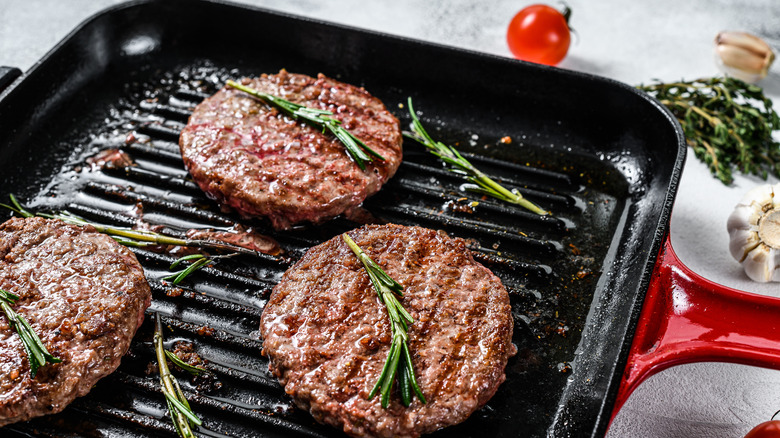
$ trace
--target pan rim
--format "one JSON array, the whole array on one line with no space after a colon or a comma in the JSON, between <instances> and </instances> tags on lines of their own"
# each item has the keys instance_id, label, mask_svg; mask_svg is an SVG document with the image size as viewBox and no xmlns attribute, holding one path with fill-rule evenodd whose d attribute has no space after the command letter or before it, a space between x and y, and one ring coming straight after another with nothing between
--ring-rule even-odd
<instances>
[{"instance_id":1,"label":"pan rim","mask_svg":"<svg viewBox=\"0 0 780 438\"><path fill-rule=\"evenodd\" d=\"M674 161L670 178L665 184L665 198L656 222L656 232L650 245L651 251L642 268L643 274L638 287L643 292L636 296L629 322L628 333L634 333L644 298L664 237L668 232L669 220L680 179L687 149L683 133L678 123L669 110L652 97L622 82L586 73L571 71L561 71L552 67L526 65L538 71L579 77L589 81L596 81L620 88L639 97L664 115L667 121L674 125L678 148ZM283 13L258 7L243 5L217 0L199 0L200 3L219 5L266 13L271 15L291 18L305 22L321 24L340 30L352 31L439 49L474 59L488 59L504 65L529 64L524 62L489 54L390 34ZM47 61L58 53L61 47L93 22L108 14L146 5L165 3L161 0L136 0L113 6L94 14L80 24L70 32L29 69L0 94L0 104L29 77L44 69ZM597 421L597 429L592 434L597 435L599 431L606 431L610 412L617 394L621 373L614 373L599 416L607 418ZM618 361L620 371L625 367L632 338L623 337L623 342Z\"/></svg>"}]
</instances>

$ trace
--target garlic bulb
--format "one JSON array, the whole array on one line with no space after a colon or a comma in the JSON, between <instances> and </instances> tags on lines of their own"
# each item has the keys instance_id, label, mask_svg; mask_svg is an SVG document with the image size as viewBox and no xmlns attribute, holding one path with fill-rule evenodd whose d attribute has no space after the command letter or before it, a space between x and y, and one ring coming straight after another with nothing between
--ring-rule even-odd
<instances>
[{"instance_id":1,"label":"garlic bulb","mask_svg":"<svg viewBox=\"0 0 780 438\"><path fill-rule=\"evenodd\" d=\"M730 251L733 257L741 262L748 277L753 280L759 282L780 281L780 183L773 185L765 185L757 187L747 192L730 216L727 225L730 237Z\"/></svg>"},{"instance_id":2,"label":"garlic bulb","mask_svg":"<svg viewBox=\"0 0 780 438\"><path fill-rule=\"evenodd\" d=\"M735 77L749 83L755 83L767 76L768 71L775 57L775 53L765 41L751 34L743 32L720 32L716 37L715 41L716 63L721 70L728 75Z\"/></svg>"}]
</instances>

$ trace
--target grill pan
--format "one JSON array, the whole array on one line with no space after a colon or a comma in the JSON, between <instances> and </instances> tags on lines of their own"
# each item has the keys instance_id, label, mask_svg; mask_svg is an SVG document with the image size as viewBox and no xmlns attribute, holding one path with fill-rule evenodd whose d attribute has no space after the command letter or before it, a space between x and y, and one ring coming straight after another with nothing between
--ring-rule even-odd
<instances>
[{"instance_id":1,"label":"grill pan","mask_svg":"<svg viewBox=\"0 0 780 438\"><path fill-rule=\"evenodd\" d=\"M177 288L160 281L175 255L136 249L153 289L152 311L162 314L168 342L191 346L215 377L207 381L185 381L183 390L204 422L203 436L342 436L340 432L314 422L307 413L295 409L267 368L258 334L260 315L271 289L284 271L309 247L361 224L359 218L338 218L320 226L275 233L264 221L246 221L222 211L201 193L185 172L175 143L192 107L229 79L286 70L314 75L320 73L367 88L408 126L406 99L410 95L432 135L467 152L475 164L555 214L546 218L457 190L461 181L415 144L405 141L404 162L391 183L364 204L364 219L429 226L468 240L477 258L493 270L508 287L513 307L518 354L507 364L507 379L493 399L464 423L433 435L478 436L600 436L606 432L612 413L644 377L660 366L653 358L645 360L649 336L643 322L634 337L645 293L665 290L654 264L673 252L663 242L686 148L677 123L660 104L627 86L609 80L220 2L168 0L135 2L106 10L85 22L0 95L0 151L2 196L12 192L33 211L67 210L103 224L133 226L141 221L174 236L201 227L229 229L240 222L276 239L285 251L283 255L225 260L199 272ZM2 428L5 435L22 436L174 436L156 376L146 370L154 359L151 346L152 318L147 317L121 367L61 413ZM122 169L91 168L87 158L113 148L130 155L135 165ZM17 77L19 70L2 69L5 82Z\"/></svg>"}]
</instances>

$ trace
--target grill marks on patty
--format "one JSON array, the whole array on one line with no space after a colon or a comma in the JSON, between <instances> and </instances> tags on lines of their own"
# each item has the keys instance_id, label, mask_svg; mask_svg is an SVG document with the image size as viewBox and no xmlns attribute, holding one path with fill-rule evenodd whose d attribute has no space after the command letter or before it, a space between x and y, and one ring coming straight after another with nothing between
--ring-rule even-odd
<instances>
[{"instance_id":1,"label":"grill marks on patty","mask_svg":"<svg viewBox=\"0 0 780 438\"><path fill-rule=\"evenodd\" d=\"M42 415L59 412L77 397L85 395L99 379L113 372L118 366L143 318L144 311L150 304L151 294L142 269L132 252L90 227L80 227L38 217L25 219L15 218L0 225L0 287L20 296L13 308L27 320L50 352L63 361L58 364L49 364L39 369L35 379L30 378L28 360L21 341L4 316L0 313L0 426Z\"/></svg>"},{"instance_id":2,"label":"grill marks on patty","mask_svg":"<svg viewBox=\"0 0 780 438\"><path fill-rule=\"evenodd\" d=\"M179 143L185 166L202 190L225 207L232 208L244 217L267 217L276 229L285 229L302 222L320 223L358 206L369 196L377 192L386 181L394 175L402 159L402 138L398 120L386 109L383 103L363 89L320 75L316 78L300 74L292 74L283 70L277 74L241 80L244 85L309 107L331 111L344 127L384 157L385 161L374 159L363 172L351 159L340 142L330 134L301 122L295 122L259 100L227 86L197 106L181 134Z\"/></svg>"},{"instance_id":3,"label":"grill marks on patty","mask_svg":"<svg viewBox=\"0 0 780 438\"><path fill-rule=\"evenodd\" d=\"M508 295L497 277L473 259L463 240L450 238L443 233L419 227L385 225L363 227L350 233L356 243L390 275L404 286L404 295L400 301L416 320L409 328L409 345L418 382L429 403L424 405L415 397L410 408L405 408L395 393L387 410L382 408L378 396L368 401L368 394L379 376L390 346L391 332L387 314L361 264L339 236L309 250L297 264L288 270L273 291L261 320L264 351L270 358L270 367L299 407L310 410L316 420L341 428L352 436L385 436L414 437L464 420L474 411L486 403L505 379L504 369L508 359L516 350L511 341L513 323Z\"/></svg>"}]
</instances>

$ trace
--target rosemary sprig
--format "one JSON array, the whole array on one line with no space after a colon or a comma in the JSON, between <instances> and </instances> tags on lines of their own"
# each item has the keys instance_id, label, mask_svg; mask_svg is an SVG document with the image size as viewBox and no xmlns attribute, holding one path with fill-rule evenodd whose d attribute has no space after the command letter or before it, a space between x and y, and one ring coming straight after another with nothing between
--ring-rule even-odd
<instances>
[{"instance_id":1,"label":"rosemary sprig","mask_svg":"<svg viewBox=\"0 0 780 438\"><path fill-rule=\"evenodd\" d=\"M225 84L251 95L276 108L289 117L295 120L301 120L332 134L344 145L347 153L363 171L366 167L366 162L373 161L372 156L384 161L385 158L347 130L341 126L341 121L331 117L334 113L325 110L309 108L270 94L259 91L229 79Z\"/></svg>"},{"instance_id":2,"label":"rosemary sprig","mask_svg":"<svg viewBox=\"0 0 780 438\"><path fill-rule=\"evenodd\" d=\"M766 179L769 173L780 177L780 144L772 138L772 132L780 128L780 119L772 107L772 101L765 96L761 88L730 77L716 77L687 81L641 85L637 88L655 97L673 113L682 126L688 143L697 158L706 163L713 175L725 184L730 184L733 180L732 169L736 169L745 174L754 174Z\"/></svg>"},{"instance_id":3,"label":"rosemary sprig","mask_svg":"<svg viewBox=\"0 0 780 438\"><path fill-rule=\"evenodd\" d=\"M58 363L62 360L55 357L49 353L38 336L23 316L15 312L11 307L20 298L16 295L0 288L0 306L5 314L10 326L15 330L21 339L30 364L31 377L34 378L38 369L48 363Z\"/></svg>"},{"instance_id":4,"label":"rosemary sprig","mask_svg":"<svg viewBox=\"0 0 780 438\"><path fill-rule=\"evenodd\" d=\"M90 225L99 232L109 235L120 243L127 246L140 247L162 245L181 246L228 251L241 254L258 256L256 251L235 245L217 241L197 239L181 239L146 230L137 230L125 227L114 227L92 222L66 211L53 214L45 213L33 213L25 209L19 202L14 195L10 193L11 205L0 203L0 206L13 211L23 217L30 217L37 216L50 219L58 219L70 224L83 226Z\"/></svg>"},{"instance_id":5,"label":"rosemary sprig","mask_svg":"<svg viewBox=\"0 0 780 438\"><path fill-rule=\"evenodd\" d=\"M196 366L191 365L183 361L175 354L167 350L163 350L166 356L173 364L195 376L201 375L207 372L207 370Z\"/></svg>"},{"instance_id":6,"label":"rosemary sprig","mask_svg":"<svg viewBox=\"0 0 780 438\"><path fill-rule=\"evenodd\" d=\"M8 194L12 204L13 205L9 205L1 203L0 202L0 206L8 209L23 217L28 218L36 215L32 213L23 208L17 199L14 194Z\"/></svg>"},{"instance_id":7,"label":"rosemary sprig","mask_svg":"<svg viewBox=\"0 0 780 438\"><path fill-rule=\"evenodd\" d=\"M233 257L239 254L258 255L257 251L229 244L207 240L191 239L179 239L150 231L119 227L112 227L89 221L66 211L54 214L40 213L33 213L25 209L19 202L13 194L10 194L11 205L0 203L0 207L4 207L13 211L23 217L37 216L52 219L58 219L71 224L82 226L91 225L99 232L109 235L120 244L132 247L142 247L160 245L182 246L233 251L229 254L213 256L198 254L185 256L178 259L171 264L170 269L174 269L184 262L195 260L192 264L163 278L163 280L172 281L174 285L178 284L195 271L218 259Z\"/></svg>"},{"instance_id":8,"label":"rosemary sprig","mask_svg":"<svg viewBox=\"0 0 780 438\"><path fill-rule=\"evenodd\" d=\"M71 224L80 225L92 225L97 231L111 236L120 243L130 246L142 247L160 245L183 246L201 248L207 248L221 250L225 250L248 255L259 255L256 251L238 246L216 241L195 239L181 239L146 230L137 230L125 227L113 227L89 221L66 211L54 214L38 213L37 216L52 219L58 219Z\"/></svg>"},{"instance_id":9,"label":"rosemary sprig","mask_svg":"<svg viewBox=\"0 0 780 438\"><path fill-rule=\"evenodd\" d=\"M515 189L510 191L489 177L473 165L454 148L432 139L422 125L413 107L411 96L408 100L408 105L412 120L412 132L404 132L405 136L418 142L427 148L429 152L438 157L447 164L454 166L449 170L462 175L475 185L466 185L467 190L487 195L506 202L519 205L539 215L545 215L550 213L526 199Z\"/></svg>"},{"instance_id":10,"label":"rosemary sprig","mask_svg":"<svg viewBox=\"0 0 780 438\"><path fill-rule=\"evenodd\" d=\"M171 281L174 285L178 284L195 271L213 262L217 259L235 257L236 253L231 254L212 256L208 256L201 254L194 254L181 257L175 261L170 265L169 269L173 270L181 264L185 262L192 261L190 265L163 278L163 280Z\"/></svg>"},{"instance_id":11,"label":"rosemary sprig","mask_svg":"<svg viewBox=\"0 0 780 438\"><path fill-rule=\"evenodd\" d=\"M415 321L412 317L401 305L396 296L403 296L403 287L382 270L345 232L342 236L344 240L363 265L375 289L386 308L391 322L392 338L391 347L379 378L369 394L369 399L373 398L379 391L381 395L381 405L387 409L393 381L397 379L403 405L408 407L411 403L413 390L423 404L427 402L416 380L408 346L407 326Z\"/></svg>"},{"instance_id":12,"label":"rosemary sprig","mask_svg":"<svg viewBox=\"0 0 780 438\"><path fill-rule=\"evenodd\" d=\"M163 345L162 324L159 314L155 314L156 323L154 337L155 350L160 374L160 379L163 395L165 396L168 407L169 413L179 436L186 438L194 438L196 437L192 430L193 426L201 426L202 422L192 410L175 377L171 374L166 361L167 355Z\"/></svg>"}]
</instances>

